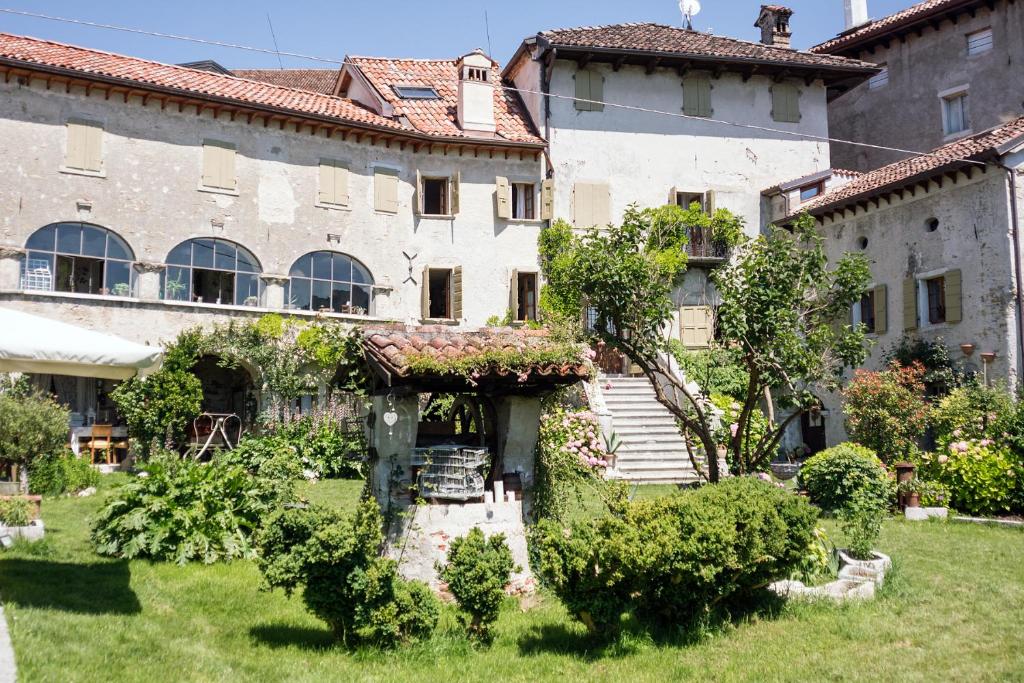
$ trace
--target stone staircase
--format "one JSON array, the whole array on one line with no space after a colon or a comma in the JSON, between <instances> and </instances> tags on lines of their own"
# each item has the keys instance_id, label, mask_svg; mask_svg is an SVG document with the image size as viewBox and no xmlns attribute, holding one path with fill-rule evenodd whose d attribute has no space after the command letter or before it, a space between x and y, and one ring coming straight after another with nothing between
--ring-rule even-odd
<instances>
[{"instance_id":1,"label":"stone staircase","mask_svg":"<svg viewBox=\"0 0 1024 683\"><path fill-rule=\"evenodd\" d=\"M602 377L600 381L604 402L612 418L612 426L621 443L616 453L617 478L636 483L691 483L699 480L688 457L685 444L671 412L656 400L653 387L645 377ZM697 454L703 457L703 450Z\"/></svg>"}]
</instances>

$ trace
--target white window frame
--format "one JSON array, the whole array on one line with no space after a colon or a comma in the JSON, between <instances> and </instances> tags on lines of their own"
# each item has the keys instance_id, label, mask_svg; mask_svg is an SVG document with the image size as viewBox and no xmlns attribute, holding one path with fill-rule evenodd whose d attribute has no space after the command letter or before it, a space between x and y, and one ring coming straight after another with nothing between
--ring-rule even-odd
<instances>
[{"instance_id":1,"label":"white window frame","mask_svg":"<svg viewBox=\"0 0 1024 683\"><path fill-rule=\"evenodd\" d=\"M886 63L876 65L882 68L882 71L870 78L868 82L868 86L869 90L877 90L888 86L890 79L890 71Z\"/></svg>"},{"instance_id":2,"label":"white window frame","mask_svg":"<svg viewBox=\"0 0 1024 683\"><path fill-rule=\"evenodd\" d=\"M994 50L994 38L992 26L966 34L967 48L967 56L972 57L988 53Z\"/></svg>"},{"instance_id":3,"label":"white window frame","mask_svg":"<svg viewBox=\"0 0 1024 683\"><path fill-rule=\"evenodd\" d=\"M936 278L945 276L951 269L949 268L945 268L921 273L914 274L917 298L917 305L918 325L919 329L924 329L928 328L932 329L941 328L950 324L946 321L935 323L931 323L929 319L929 305L926 281Z\"/></svg>"},{"instance_id":4,"label":"white window frame","mask_svg":"<svg viewBox=\"0 0 1024 683\"><path fill-rule=\"evenodd\" d=\"M970 108L969 85L965 84L938 93L942 115L944 139L949 140L966 136L973 133L971 126ZM949 107L952 101L963 98L962 110L964 129L951 132L950 126Z\"/></svg>"},{"instance_id":5,"label":"white window frame","mask_svg":"<svg viewBox=\"0 0 1024 683\"><path fill-rule=\"evenodd\" d=\"M853 327L855 327L863 322L861 304L864 297L869 295L876 296L878 285L874 283L870 283L864 290L860 298L852 305L851 312L851 322ZM872 336L878 335L874 329L866 333ZM874 327L877 329L877 319ZM875 303L872 299L872 304L874 307Z\"/></svg>"}]
</instances>

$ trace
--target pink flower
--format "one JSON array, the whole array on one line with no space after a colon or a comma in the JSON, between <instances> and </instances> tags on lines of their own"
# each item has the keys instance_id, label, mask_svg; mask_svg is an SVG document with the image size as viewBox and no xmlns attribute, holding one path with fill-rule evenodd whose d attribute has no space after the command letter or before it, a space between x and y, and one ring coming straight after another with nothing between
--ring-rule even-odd
<instances>
[{"instance_id":1,"label":"pink flower","mask_svg":"<svg viewBox=\"0 0 1024 683\"><path fill-rule=\"evenodd\" d=\"M944 464L949 461L949 457L944 454L939 456L938 457L937 459L940 464Z\"/></svg>"},{"instance_id":2,"label":"pink flower","mask_svg":"<svg viewBox=\"0 0 1024 683\"><path fill-rule=\"evenodd\" d=\"M595 466L599 463L598 459L595 457L589 457L588 461L590 465Z\"/></svg>"},{"instance_id":3,"label":"pink flower","mask_svg":"<svg viewBox=\"0 0 1024 683\"><path fill-rule=\"evenodd\" d=\"M589 360L593 361L597 356L597 352L592 349L588 348L585 353L586 358Z\"/></svg>"},{"instance_id":4,"label":"pink flower","mask_svg":"<svg viewBox=\"0 0 1024 683\"><path fill-rule=\"evenodd\" d=\"M735 438L738 432L739 427L738 423L734 423L730 425L730 429L731 435Z\"/></svg>"}]
</instances>

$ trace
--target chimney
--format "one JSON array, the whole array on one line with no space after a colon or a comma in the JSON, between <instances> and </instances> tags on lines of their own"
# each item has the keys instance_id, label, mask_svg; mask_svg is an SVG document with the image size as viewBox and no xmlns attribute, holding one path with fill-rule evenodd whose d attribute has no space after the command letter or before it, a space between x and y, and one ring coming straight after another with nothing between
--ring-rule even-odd
<instances>
[{"instance_id":1,"label":"chimney","mask_svg":"<svg viewBox=\"0 0 1024 683\"><path fill-rule=\"evenodd\" d=\"M848 31L868 23L869 20L868 15L867 0L844 0L845 16L845 29Z\"/></svg>"},{"instance_id":2,"label":"chimney","mask_svg":"<svg viewBox=\"0 0 1024 683\"><path fill-rule=\"evenodd\" d=\"M754 26L762 30L761 40L763 44L789 49L791 45L791 35L789 21L794 11L789 8L777 5L762 5L759 17Z\"/></svg>"},{"instance_id":3,"label":"chimney","mask_svg":"<svg viewBox=\"0 0 1024 683\"><path fill-rule=\"evenodd\" d=\"M478 49L458 59L457 65L459 80L457 114L459 126L465 131L473 131L489 133L496 133L496 126L494 108L494 90L491 80L492 61L482 50Z\"/></svg>"}]
</instances>

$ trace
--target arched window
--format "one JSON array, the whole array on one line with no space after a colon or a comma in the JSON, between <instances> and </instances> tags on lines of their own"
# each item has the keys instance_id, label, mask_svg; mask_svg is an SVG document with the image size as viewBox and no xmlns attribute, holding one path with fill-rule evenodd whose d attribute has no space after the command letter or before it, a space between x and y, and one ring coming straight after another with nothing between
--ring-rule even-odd
<instances>
[{"instance_id":1,"label":"arched window","mask_svg":"<svg viewBox=\"0 0 1024 683\"><path fill-rule=\"evenodd\" d=\"M189 240L178 245L168 255L163 287L164 298L168 300L188 301L226 305L239 305L258 306L262 299L263 284L259 276L261 269L257 259L243 247L221 239L205 238Z\"/></svg>"},{"instance_id":2,"label":"arched window","mask_svg":"<svg viewBox=\"0 0 1024 683\"><path fill-rule=\"evenodd\" d=\"M123 239L105 228L85 223L68 222L48 225L32 234L26 244L27 254L22 271L22 289L122 296L130 296L132 292L134 254Z\"/></svg>"},{"instance_id":3,"label":"arched window","mask_svg":"<svg viewBox=\"0 0 1024 683\"><path fill-rule=\"evenodd\" d=\"M345 254L326 251L318 251L300 257L290 269L290 281L286 299L290 308L315 311L332 311L338 313L369 315L373 306L372 291L373 279L368 269L358 261Z\"/></svg>"}]
</instances>

